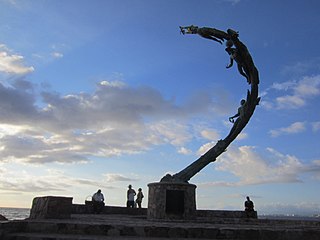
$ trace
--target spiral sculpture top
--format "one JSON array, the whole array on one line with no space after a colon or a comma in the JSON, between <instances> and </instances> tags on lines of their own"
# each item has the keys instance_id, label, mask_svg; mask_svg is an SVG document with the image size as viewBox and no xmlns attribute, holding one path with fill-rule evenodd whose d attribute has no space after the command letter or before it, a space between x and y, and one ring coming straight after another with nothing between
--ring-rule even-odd
<instances>
[{"instance_id":1,"label":"spiral sculpture top","mask_svg":"<svg viewBox=\"0 0 320 240\"><path fill-rule=\"evenodd\" d=\"M217 157L223 153L231 143L242 131L249 121L254 112L256 107L259 103L260 99L258 96L258 92L259 76L258 71L247 48L239 39L239 33L229 28L226 32L213 28L205 27L199 28L198 26L190 25L192 26L180 27L180 32L183 34L197 34L204 38L218 42L221 44L226 40L226 47L225 51L230 55L230 63L227 68L231 67L235 60L239 72L251 86L251 90L247 90L247 99L241 101L241 106L238 110L239 113L228 119L233 122L233 126L228 134L225 138L218 141L215 146L214 146L198 159L181 171L173 175L168 174L161 179L161 182L181 182L186 183L201 170L210 163L215 161ZM236 122L232 119L237 117Z\"/></svg>"}]
</instances>

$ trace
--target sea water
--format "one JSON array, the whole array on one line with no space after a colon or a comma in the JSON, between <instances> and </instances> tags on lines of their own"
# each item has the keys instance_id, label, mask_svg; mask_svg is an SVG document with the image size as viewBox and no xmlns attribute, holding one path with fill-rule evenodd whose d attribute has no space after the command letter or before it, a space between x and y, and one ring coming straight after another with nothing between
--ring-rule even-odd
<instances>
[{"instance_id":1,"label":"sea water","mask_svg":"<svg viewBox=\"0 0 320 240\"><path fill-rule=\"evenodd\" d=\"M28 208L4 208L0 207L0 214L5 217L9 220L21 220L29 217L30 213L30 209Z\"/></svg>"},{"instance_id":2,"label":"sea water","mask_svg":"<svg viewBox=\"0 0 320 240\"><path fill-rule=\"evenodd\" d=\"M315 221L320 222L320 218L317 214L317 216L300 216L294 215L296 216L288 215L262 215L257 217L259 218L257 219L261 219L278 220L290 220L307 221Z\"/></svg>"}]
</instances>

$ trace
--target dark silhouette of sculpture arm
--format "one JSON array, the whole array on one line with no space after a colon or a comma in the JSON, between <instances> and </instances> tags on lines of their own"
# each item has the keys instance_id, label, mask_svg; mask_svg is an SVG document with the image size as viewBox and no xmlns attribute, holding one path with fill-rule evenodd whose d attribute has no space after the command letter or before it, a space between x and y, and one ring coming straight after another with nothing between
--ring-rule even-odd
<instances>
[{"instance_id":1,"label":"dark silhouette of sculpture arm","mask_svg":"<svg viewBox=\"0 0 320 240\"><path fill-rule=\"evenodd\" d=\"M225 138L218 141L215 146L214 146L198 159L181 171L173 175L168 174L161 179L161 182L187 182L202 169L210 163L215 161L217 157L221 155L238 135L239 135L249 121L256 107L259 103L260 99L258 96L258 92L259 76L258 71L247 48L238 38L238 33L233 30L229 29L225 32L212 28L200 28L192 25L187 27L180 27L181 33L197 34L203 37L208 38L202 34L204 33L208 34L218 42L226 40L227 41L231 41L235 47L235 49L241 58L242 69L244 70L247 77L247 82L251 85L251 89L247 91L247 96L245 102L242 106L243 108L241 114L239 112L232 117L238 117L229 133Z\"/></svg>"},{"instance_id":2,"label":"dark silhouette of sculpture arm","mask_svg":"<svg viewBox=\"0 0 320 240\"><path fill-rule=\"evenodd\" d=\"M200 28L197 26L192 25L187 27L181 27L180 25L180 32L183 34L197 34L203 37L220 43L221 45L224 40L225 36L225 32L212 28L204 27Z\"/></svg>"}]
</instances>

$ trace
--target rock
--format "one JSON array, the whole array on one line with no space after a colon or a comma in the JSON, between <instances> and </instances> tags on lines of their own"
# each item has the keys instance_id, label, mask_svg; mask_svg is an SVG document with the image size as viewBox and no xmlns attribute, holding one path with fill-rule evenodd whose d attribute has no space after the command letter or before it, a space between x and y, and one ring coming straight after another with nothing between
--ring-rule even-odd
<instances>
[{"instance_id":1,"label":"rock","mask_svg":"<svg viewBox=\"0 0 320 240\"><path fill-rule=\"evenodd\" d=\"M8 221L8 219L2 215L0 213L0 221Z\"/></svg>"}]
</instances>

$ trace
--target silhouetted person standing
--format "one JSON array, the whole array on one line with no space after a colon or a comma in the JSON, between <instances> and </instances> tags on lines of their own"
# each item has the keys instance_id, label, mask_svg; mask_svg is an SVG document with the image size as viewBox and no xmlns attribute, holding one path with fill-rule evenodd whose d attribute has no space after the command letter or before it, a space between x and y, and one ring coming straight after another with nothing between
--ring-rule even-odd
<instances>
[{"instance_id":1,"label":"silhouetted person standing","mask_svg":"<svg viewBox=\"0 0 320 240\"><path fill-rule=\"evenodd\" d=\"M134 200L136 193L134 189L132 189L132 185L129 185L128 187L129 189L127 191L127 207L135 208L134 207L135 203Z\"/></svg>"},{"instance_id":2,"label":"silhouetted person standing","mask_svg":"<svg viewBox=\"0 0 320 240\"><path fill-rule=\"evenodd\" d=\"M141 208L142 198L143 200L144 196L142 192L142 189L140 188L139 187L138 192L136 202L139 208Z\"/></svg>"}]
</instances>

